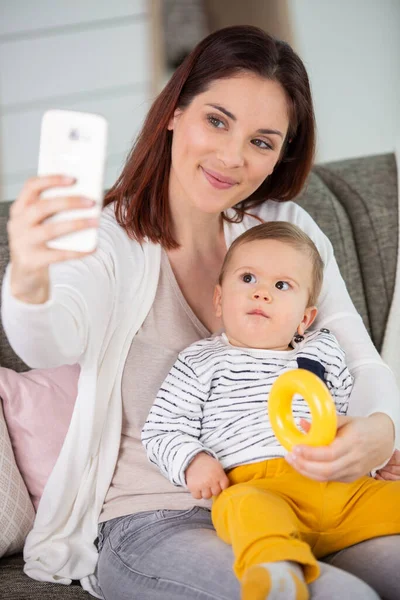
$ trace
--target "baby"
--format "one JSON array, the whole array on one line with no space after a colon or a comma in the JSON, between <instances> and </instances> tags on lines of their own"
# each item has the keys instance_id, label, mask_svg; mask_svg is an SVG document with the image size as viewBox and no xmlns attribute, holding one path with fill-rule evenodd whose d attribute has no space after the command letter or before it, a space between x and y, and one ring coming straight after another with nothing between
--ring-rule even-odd
<instances>
[{"instance_id":1,"label":"baby","mask_svg":"<svg viewBox=\"0 0 400 600\"><path fill-rule=\"evenodd\" d=\"M174 485L187 487L195 499L213 497L212 520L219 537L232 546L235 558L234 570L242 585L242 600L263 600L268 597L301 600L309 598L308 584L319 576L318 558L373 537L400 533L400 482L385 482L366 477L347 484L335 482L321 483L307 478L296 471L284 458L286 452L276 439L268 418L267 403L270 389L277 377L285 371L300 368L310 370L323 380L329 388L339 414L347 413L353 379L345 363L345 357L334 336L326 328L307 333L317 314L316 304L323 280L323 263L312 240L295 226L284 222L271 222L254 227L235 240L227 253L214 295L215 313L222 318L224 333L194 343L181 353L161 387L142 432L142 440L149 458ZM310 417L310 409L304 400L296 395L292 403L294 416L298 419ZM392 515L389 523L381 515Z\"/></svg>"}]
</instances>

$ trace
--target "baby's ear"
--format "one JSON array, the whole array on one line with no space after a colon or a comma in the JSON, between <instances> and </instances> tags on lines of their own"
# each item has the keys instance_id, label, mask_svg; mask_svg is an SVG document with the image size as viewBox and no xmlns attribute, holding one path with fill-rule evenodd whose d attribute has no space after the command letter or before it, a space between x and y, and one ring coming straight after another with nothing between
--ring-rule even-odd
<instances>
[{"instance_id":1,"label":"baby's ear","mask_svg":"<svg viewBox=\"0 0 400 600\"><path fill-rule=\"evenodd\" d=\"M222 309L221 305L222 301L222 289L220 285L219 284L215 286L214 291L213 298L213 302L215 313L218 318L222 316Z\"/></svg>"},{"instance_id":2,"label":"baby's ear","mask_svg":"<svg viewBox=\"0 0 400 600\"><path fill-rule=\"evenodd\" d=\"M315 307L316 306L306 307L303 318L297 329L297 333L300 335L304 335L305 332L311 325L314 322L318 312L317 308Z\"/></svg>"}]
</instances>

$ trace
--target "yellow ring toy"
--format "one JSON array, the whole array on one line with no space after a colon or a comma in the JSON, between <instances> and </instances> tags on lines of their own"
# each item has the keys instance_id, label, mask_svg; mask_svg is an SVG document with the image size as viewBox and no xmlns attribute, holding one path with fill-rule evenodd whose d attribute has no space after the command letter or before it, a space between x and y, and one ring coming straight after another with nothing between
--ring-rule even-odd
<instances>
[{"instance_id":1,"label":"yellow ring toy","mask_svg":"<svg viewBox=\"0 0 400 600\"><path fill-rule=\"evenodd\" d=\"M296 369L286 372L279 376L272 386L268 400L268 410L270 422L278 441L290 452L296 444L304 444L314 446L328 445L334 440L337 428L337 418L335 405L328 389L321 379L311 372L304 369ZM309 405L312 419L311 427L308 433L302 433L296 426L292 412L292 399L295 394L300 394Z\"/></svg>"}]
</instances>

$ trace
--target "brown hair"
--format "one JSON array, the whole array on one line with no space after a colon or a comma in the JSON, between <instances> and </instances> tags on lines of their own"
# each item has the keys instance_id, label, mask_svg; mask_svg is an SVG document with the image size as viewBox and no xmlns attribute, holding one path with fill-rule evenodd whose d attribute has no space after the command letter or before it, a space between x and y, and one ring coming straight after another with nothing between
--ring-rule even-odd
<instances>
[{"instance_id":1,"label":"brown hair","mask_svg":"<svg viewBox=\"0 0 400 600\"><path fill-rule=\"evenodd\" d=\"M146 238L153 243L159 243L169 249L180 247L173 236L168 197L172 132L167 128L177 108L186 108L197 95L204 92L213 81L248 72L279 83L286 92L289 111L289 128L280 159L273 172L252 195L236 205L236 216L230 219L224 214L223 219L240 222L247 210L260 204L269 199L284 201L294 198L302 189L313 162L315 143L315 121L309 81L303 62L287 43L275 39L257 27L244 25L224 28L211 34L196 46L174 73L166 86L156 99L149 111L141 131L128 157L121 175L105 196L105 205L115 201L115 212L118 223L126 230L129 236L141 242Z\"/></svg>"},{"instance_id":2,"label":"brown hair","mask_svg":"<svg viewBox=\"0 0 400 600\"><path fill-rule=\"evenodd\" d=\"M316 246L309 236L298 227L290 223L282 221L271 221L251 228L235 239L229 248L224 260L219 277L219 284L221 285L232 257L236 249L246 243L256 241L272 239L282 241L303 252L307 253L313 265L312 276L312 286L309 299L309 306L315 306L322 287L324 264Z\"/></svg>"}]
</instances>

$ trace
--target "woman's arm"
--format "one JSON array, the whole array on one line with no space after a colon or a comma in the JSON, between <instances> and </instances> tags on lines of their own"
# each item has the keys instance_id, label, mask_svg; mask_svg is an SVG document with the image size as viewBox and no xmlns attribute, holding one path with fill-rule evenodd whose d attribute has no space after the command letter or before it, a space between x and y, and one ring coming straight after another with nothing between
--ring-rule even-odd
<instances>
[{"instance_id":1,"label":"woman's arm","mask_svg":"<svg viewBox=\"0 0 400 600\"><path fill-rule=\"evenodd\" d=\"M4 329L10 344L14 350L28 366L35 368L44 368L77 363L84 352L88 342L89 332L93 331L97 334L103 329L111 316L115 290L115 284L111 259L107 249L111 242L108 235L100 229L99 236L99 246L96 253L81 259L52 265L50 269L50 298L42 304L32 304L21 301L12 296L10 282L10 264L3 281L2 298L2 320Z\"/></svg>"},{"instance_id":2,"label":"woman's arm","mask_svg":"<svg viewBox=\"0 0 400 600\"><path fill-rule=\"evenodd\" d=\"M298 448L297 468L307 475L315 478L316 473L325 480L333 478L355 478L375 469L390 458L394 447L394 438L399 439L400 423L400 400L399 391L393 374L383 362L373 344L363 323L352 302L338 268L331 243L308 213L293 202L282 203L268 202L258 212L260 217L266 220L284 220L296 224L308 234L317 246L325 265L323 288L318 302L319 314L313 327L328 327L337 338L346 355L347 364L355 380L352 394L350 415L359 415L359 417L348 417L334 443L334 448ZM360 456L366 457L360 462ZM358 460L358 467L354 467Z\"/></svg>"},{"instance_id":3,"label":"woman's arm","mask_svg":"<svg viewBox=\"0 0 400 600\"><path fill-rule=\"evenodd\" d=\"M394 375L383 361L376 350L360 316L354 306L338 267L330 241L307 212L293 203L286 203L292 206L284 207L288 220L295 223L307 233L317 245L325 265L323 286L318 301L318 316L312 328L326 327L332 331L346 355L346 361L350 371L355 379L351 400L349 415L354 416L369 416L375 413L382 412L389 416L395 428L397 439L400 433L400 394Z\"/></svg>"},{"instance_id":4,"label":"woman's arm","mask_svg":"<svg viewBox=\"0 0 400 600\"><path fill-rule=\"evenodd\" d=\"M319 313L314 327L326 327L332 330L346 354L346 360L349 368L355 379L348 416L369 416L375 413L384 413L392 420L397 440L400 429L400 401L399 392L394 375L380 357L371 340L360 316L356 311L349 295L332 252L324 273L324 282L319 301Z\"/></svg>"},{"instance_id":5,"label":"woman's arm","mask_svg":"<svg viewBox=\"0 0 400 600\"><path fill-rule=\"evenodd\" d=\"M317 246L325 265L323 286L318 302L318 316L311 329L325 327L330 329L345 352L347 365L355 379L352 397L351 415L368 416L379 411L387 414L393 422L396 432L396 436L400 441L400 394L394 375L382 360L373 344L360 316L354 306L338 267L331 242L308 213L294 202L280 202L268 201L253 211L264 221L284 220L295 224L308 234ZM251 227L258 223L253 219L249 219L246 226Z\"/></svg>"}]
</instances>

